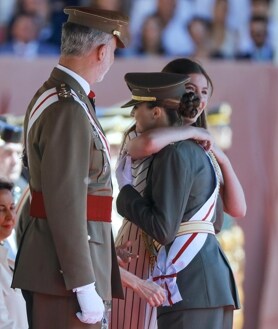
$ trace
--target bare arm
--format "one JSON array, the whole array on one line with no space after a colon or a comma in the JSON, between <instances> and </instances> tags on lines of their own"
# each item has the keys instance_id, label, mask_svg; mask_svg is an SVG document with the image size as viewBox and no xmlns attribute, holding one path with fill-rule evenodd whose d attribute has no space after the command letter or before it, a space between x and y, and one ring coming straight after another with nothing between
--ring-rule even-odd
<instances>
[{"instance_id":1,"label":"bare arm","mask_svg":"<svg viewBox=\"0 0 278 329\"><path fill-rule=\"evenodd\" d=\"M126 287L130 288L142 298L148 302L152 307L157 307L161 305L165 300L166 298L164 289L160 287L160 286L153 282L141 279L140 278L124 269L124 268L120 267L120 271L122 283L124 287Z\"/></svg>"},{"instance_id":2,"label":"bare arm","mask_svg":"<svg viewBox=\"0 0 278 329\"><path fill-rule=\"evenodd\" d=\"M215 144L212 149L212 150L216 157L222 172L223 177L223 181L221 183L220 188L220 192L223 202L224 211L233 217L237 218L241 218L245 216L247 208L243 189L234 170L230 161L226 154L218 147Z\"/></svg>"},{"instance_id":3,"label":"bare arm","mask_svg":"<svg viewBox=\"0 0 278 329\"><path fill-rule=\"evenodd\" d=\"M180 126L178 127L170 127L151 129L143 133L137 137L131 140L127 144L127 151L133 159L137 159L152 155L153 154L158 152L170 143L175 142L182 140L189 139L194 139L200 142L207 151L212 146L213 140L210 134L206 129L189 126Z\"/></svg>"},{"instance_id":4,"label":"bare arm","mask_svg":"<svg viewBox=\"0 0 278 329\"><path fill-rule=\"evenodd\" d=\"M131 241L127 241L126 243L117 247L116 248L118 262L120 266L120 273L123 286L130 288L142 298L148 302L152 307L157 307L161 305L165 300L165 294L164 289L160 287L160 286L153 282L144 280L129 272L124 268L126 264L130 262L132 258L136 258L139 257L131 252L130 253Z\"/></svg>"},{"instance_id":5,"label":"bare arm","mask_svg":"<svg viewBox=\"0 0 278 329\"><path fill-rule=\"evenodd\" d=\"M200 142L208 151L211 147L217 159L221 169L223 177L223 181L221 184L220 192L223 203L224 211L236 218L241 218L245 216L246 212L246 203L244 193L241 185L235 172L234 171L229 159L221 149L214 144L213 139L209 132L205 129L201 128L180 126L181 127L172 127L151 129L143 133L137 137L131 140L127 144L127 150L131 157L135 159L141 158L156 153L171 142L187 139L194 139Z\"/></svg>"}]
</instances>

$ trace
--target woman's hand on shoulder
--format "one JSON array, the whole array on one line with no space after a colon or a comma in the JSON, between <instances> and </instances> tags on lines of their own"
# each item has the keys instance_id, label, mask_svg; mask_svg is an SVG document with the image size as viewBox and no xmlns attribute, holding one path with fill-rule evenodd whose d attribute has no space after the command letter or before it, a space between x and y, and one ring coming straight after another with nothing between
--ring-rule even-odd
<instances>
[{"instance_id":1,"label":"woman's hand on shoulder","mask_svg":"<svg viewBox=\"0 0 278 329\"><path fill-rule=\"evenodd\" d=\"M184 128L188 130L188 134L192 134L192 136L191 138L195 140L199 144L207 151L211 150L214 145L214 140L212 136L208 130L204 128L189 126L191 127L186 127Z\"/></svg>"}]
</instances>

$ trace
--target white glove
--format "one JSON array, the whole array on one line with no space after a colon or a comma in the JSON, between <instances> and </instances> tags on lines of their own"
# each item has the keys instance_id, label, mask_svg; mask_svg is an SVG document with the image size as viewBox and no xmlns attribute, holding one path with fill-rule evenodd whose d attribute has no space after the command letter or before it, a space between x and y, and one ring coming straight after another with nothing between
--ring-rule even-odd
<instances>
[{"instance_id":1,"label":"white glove","mask_svg":"<svg viewBox=\"0 0 278 329\"><path fill-rule=\"evenodd\" d=\"M125 155L125 156L119 158L116 165L116 169L115 173L119 188L120 191L124 185L132 185L132 179L131 162L131 158L129 155Z\"/></svg>"},{"instance_id":2,"label":"white glove","mask_svg":"<svg viewBox=\"0 0 278 329\"><path fill-rule=\"evenodd\" d=\"M103 302L101 298L98 294L95 289L95 283L91 283L91 284L77 288L73 289L73 292L76 292L76 294L81 311L75 314L81 322L85 323L94 324L102 320L105 308Z\"/></svg>"}]
</instances>

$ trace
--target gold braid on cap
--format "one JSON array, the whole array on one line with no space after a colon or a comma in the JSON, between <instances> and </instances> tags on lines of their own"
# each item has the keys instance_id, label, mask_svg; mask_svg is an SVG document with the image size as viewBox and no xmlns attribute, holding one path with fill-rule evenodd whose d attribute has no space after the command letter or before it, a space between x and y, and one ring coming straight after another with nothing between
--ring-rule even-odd
<instances>
[{"instance_id":1,"label":"gold braid on cap","mask_svg":"<svg viewBox=\"0 0 278 329\"><path fill-rule=\"evenodd\" d=\"M141 101L155 101L157 100L156 97L146 96L140 96L132 95L132 99L134 100Z\"/></svg>"}]
</instances>

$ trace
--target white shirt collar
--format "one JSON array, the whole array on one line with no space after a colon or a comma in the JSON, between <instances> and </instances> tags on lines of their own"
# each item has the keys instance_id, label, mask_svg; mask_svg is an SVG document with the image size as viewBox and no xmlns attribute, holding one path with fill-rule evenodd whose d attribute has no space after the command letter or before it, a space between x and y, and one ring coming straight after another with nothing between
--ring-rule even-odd
<instances>
[{"instance_id":1,"label":"white shirt collar","mask_svg":"<svg viewBox=\"0 0 278 329\"><path fill-rule=\"evenodd\" d=\"M73 78L81 85L84 90L87 96L89 94L90 90L90 86L88 82L83 78L79 75L73 71L59 64L58 63L56 67L61 70L68 74Z\"/></svg>"}]
</instances>

